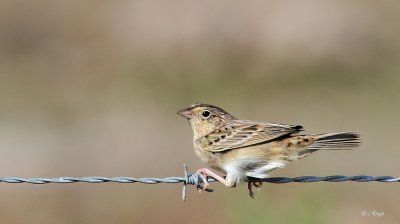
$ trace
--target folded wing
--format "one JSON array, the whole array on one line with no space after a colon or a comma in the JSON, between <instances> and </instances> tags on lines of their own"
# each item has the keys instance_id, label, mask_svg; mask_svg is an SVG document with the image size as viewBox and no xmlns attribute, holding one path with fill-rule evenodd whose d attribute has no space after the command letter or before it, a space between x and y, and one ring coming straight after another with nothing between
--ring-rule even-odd
<instances>
[{"instance_id":1,"label":"folded wing","mask_svg":"<svg viewBox=\"0 0 400 224\"><path fill-rule=\"evenodd\" d=\"M233 120L211 133L196 140L208 151L213 152L222 152L228 150L254 145L265 143L274 140L278 138L289 136L295 133L302 131L302 126L298 125L291 125L270 123L249 121L237 120Z\"/></svg>"}]
</instances>

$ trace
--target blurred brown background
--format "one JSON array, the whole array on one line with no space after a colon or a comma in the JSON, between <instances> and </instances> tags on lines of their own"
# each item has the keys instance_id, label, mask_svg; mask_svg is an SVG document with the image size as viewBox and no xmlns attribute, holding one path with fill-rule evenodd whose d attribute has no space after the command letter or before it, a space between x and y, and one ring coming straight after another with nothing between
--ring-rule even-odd
<instances>
[{"instance_id":1,"label":"blurred brown background","mask_svg":"<svg viewBox=\"0 0 400 224\"><path fill-rule=\"evenodd\" d=\"M182 176L182 163L187 163L191 172L202 166L192 150L192 133L186 121L174 112L197 101L218 105L240 118L304 125L309 133L343 131L358 131L363 137L363 146L353 151L324 151L273 172L272 176L331 175L400 175L398 137L400 98L400 4L396 1L305 1L299 2L277 1L166 1L23 1L1 0L0 8L0 175L24 177L89 176L118 176L151 177ZM266 184L254 199L248 198L246 185L230 190L217 183L211 185L216 192L199 194L191 186L187 202L181 202L181 184L58 184L36 185L2 183L0 187L0 222L9 224L30 223L335 223L399 223L399 184L359 183ZM360 212L385 212L383 217L363 217Z\"/></svg>"}]
</instances>

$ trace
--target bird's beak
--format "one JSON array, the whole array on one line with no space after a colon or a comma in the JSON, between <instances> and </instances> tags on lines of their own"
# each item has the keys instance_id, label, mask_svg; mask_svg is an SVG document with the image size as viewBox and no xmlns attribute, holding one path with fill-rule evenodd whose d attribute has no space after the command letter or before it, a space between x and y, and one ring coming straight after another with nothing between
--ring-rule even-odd
<instances>
[{"instance_id":1,"label":"bird's beak","mask_svg":"<svg viewBox=\"0 0 400 224\"><path fill-rule=\"evenodd\" d=\"M189 119L193 117L192 116L195 114L190 110L191 109L185 108L180 110L176 113L184 117Z\"/></svg>"}]
</instances>

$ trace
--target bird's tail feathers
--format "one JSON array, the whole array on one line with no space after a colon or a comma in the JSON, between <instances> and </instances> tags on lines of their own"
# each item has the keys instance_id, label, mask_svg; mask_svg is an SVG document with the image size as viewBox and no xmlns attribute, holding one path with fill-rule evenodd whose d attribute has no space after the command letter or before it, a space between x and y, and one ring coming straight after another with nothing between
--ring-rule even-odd
<instances>
[{"instance_id":1,"label":"bird's tail feathers","mask_svg":"<svg viewBox=\"0 0 400 224\"><path fill-rule=\"evenodd\" d=\"M356 147L361 143L359 135L355 133L351 132L343 132L339 133L332 133L315 135L314 138L314 143L307 147L307 149L311 151L322 150L347 150L352 149Z\"/></svg>"}]
</instances>

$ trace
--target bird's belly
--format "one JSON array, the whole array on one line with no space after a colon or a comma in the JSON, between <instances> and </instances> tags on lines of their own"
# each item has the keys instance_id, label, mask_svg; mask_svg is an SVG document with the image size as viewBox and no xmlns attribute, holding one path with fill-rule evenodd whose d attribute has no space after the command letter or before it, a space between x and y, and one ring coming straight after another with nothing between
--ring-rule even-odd
<instances>
[{"instance_id":1,"label":"bird's belly","mask_svg":"<svg viewBox=\"0 0 400 224\"><path fill-rule=\"evenodd\" d=\"M267 178L269 172L277 168L283 168L285 165L283 161L272 161L264 165L251 170L249 170L246 172L246 176L257 178Z\"/></svg>"}]
</instances>

